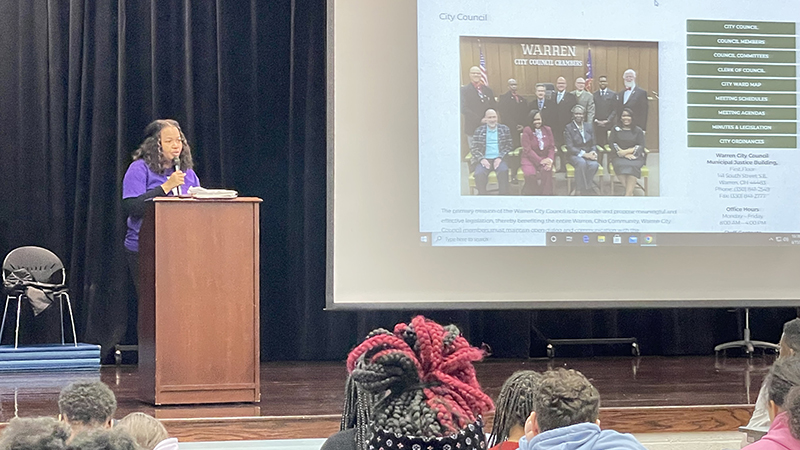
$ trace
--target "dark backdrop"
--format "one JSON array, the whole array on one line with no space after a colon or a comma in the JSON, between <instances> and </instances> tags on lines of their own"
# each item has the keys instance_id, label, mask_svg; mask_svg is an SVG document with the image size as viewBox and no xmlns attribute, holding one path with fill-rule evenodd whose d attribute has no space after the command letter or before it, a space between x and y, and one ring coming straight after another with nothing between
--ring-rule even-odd
<instances>
[{"instance_id":1,"label":"dark backdrop","mask_svg":"<svg viewBox=\"0 0 800 450\"><path fill-rule=\"evenodd\" d=\"M146 124L159 117L179 120L194 150L197 171L206 187L226 187L264 199L261 211L261 338L263 359L342 359L357 339L376 326L389 326L410 316L412 312L324 312L326 183L325 82L326 0L82 0L4 0L0 6L0 255L22 245L40 245L54 250L66 263L82 340L102 344L106 350L122 339L126 324L126 302L132 291L123 260L124 217L121 208L121 180ZM742 323L723 309L682 310L531 311L495 312L442 311L429 313L434 319L459 323L473 344L488 343L498 356L544 355L543 337L637 336L645 354L700 354L712 352L713 344L737 338ZM782 322L794 316L792 309L754 310L754 337L777 341ZM596 349L600 352L619 352L615 349Z\"/></svg>"}]
</instances>

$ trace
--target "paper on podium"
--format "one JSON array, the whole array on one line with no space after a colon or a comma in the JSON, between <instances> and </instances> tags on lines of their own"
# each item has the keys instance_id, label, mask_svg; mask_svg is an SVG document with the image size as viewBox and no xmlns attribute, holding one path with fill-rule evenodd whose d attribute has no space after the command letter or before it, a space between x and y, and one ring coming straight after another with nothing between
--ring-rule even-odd
<instances>
[{"instance_id":1,"label":"paper on podium","mask_svg":"<svg viewBox=\"0 0 800 450\"><path fill-rule=\"evenodd\" d=\"M188 190L188 194L194 198L203 199L215 199L234 198L238 197L238 192L234 190L220 189L207 189L200 187L190 187Z\"/></svg>"}]
</instances>

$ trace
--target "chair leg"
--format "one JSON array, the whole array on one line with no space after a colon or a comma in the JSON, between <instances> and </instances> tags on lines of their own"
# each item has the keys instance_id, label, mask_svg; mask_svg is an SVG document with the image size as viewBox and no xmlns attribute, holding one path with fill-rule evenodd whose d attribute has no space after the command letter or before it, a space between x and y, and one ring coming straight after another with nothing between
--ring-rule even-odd
<instances>
[{"instance_id":1,"label":"chair leg","mask_svg":"<svg viewBox=\"0 0 800 450\"><path fill-rule=\"evenodd\" d=\"M2 323L0 326L0 343L2 340L7 314L8 305L9 303L11 298L12 297L7 295L4 311L3 316Z\"/></svg>"},{"instance_id":2,"label":"chair leg","mask_svg":"<svg viewBox=\"0 0 800 450\"><path fill-rule=\"evenodd\" d=\"M77 347L77 338L75 325L73 313L71 306L71 302L68 293L62 294L66 297L69 315L70 315L71 324L73 335L74 346Z\"/></svg>"},{"instance_id":3,"label":"chair leg","mask_svg":"<svg viewBox=\"0 0 800 450\"><path fill-rule=\"evenodd\" d=\"M64 329L63 318L64 320L63 313L63 299L61 295L59 295L59 304L60 318L61 340L61 344L64 345L65 343Z\"/></svg>"},{"instance_id":4,"label":"chair leg","mask_svg":"<svg viewBox=\"0 0 800 450\"><path fill-rule=\"evenodd\" d=\"M22 294L17 297L18 301L18 305L16 317L15 341L15 347L13 348L17 349L18 347L18 338L20 322L21 302Z\"/></svg>"}]
</instances>

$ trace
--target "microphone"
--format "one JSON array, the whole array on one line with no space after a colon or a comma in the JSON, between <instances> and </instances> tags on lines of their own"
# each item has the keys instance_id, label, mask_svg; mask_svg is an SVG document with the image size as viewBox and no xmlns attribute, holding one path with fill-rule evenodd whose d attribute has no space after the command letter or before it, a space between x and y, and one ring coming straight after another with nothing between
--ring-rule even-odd
<instances>
[{"instance_id":1,"label":"microphone","mask_svg":"<svg viewBox=\"0 0 800 450\"><path fill-rule=\"evenodd\" d=\"M179 156L175 156L172 161L173 163L175 172L176 172L180 170L180 160ZM180 197L181 193L181 186L177 186L175 189L175 195Z\"/></svg>"}]
</instances>

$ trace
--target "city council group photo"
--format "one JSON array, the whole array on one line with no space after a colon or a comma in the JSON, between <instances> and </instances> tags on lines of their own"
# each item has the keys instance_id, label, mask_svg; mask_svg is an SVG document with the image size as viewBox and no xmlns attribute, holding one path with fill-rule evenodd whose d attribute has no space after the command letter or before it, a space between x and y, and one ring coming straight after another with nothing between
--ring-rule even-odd
<instances>
[{"instance_id":1,"label":"city council group photo","mask_svg":"<svg viewBox=\"0 0 800 450\"><path fill-rule=\"evenodd\" d=\"M659 196L658 43L637 41L592 41L568 39L471 37L462 36L460 40L461 182L461 195Z\"/></svg>"}]
</instances>

